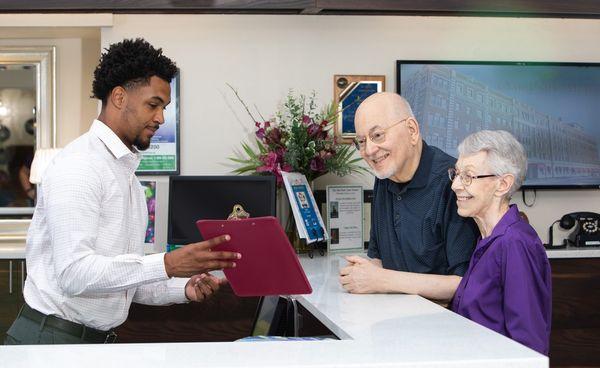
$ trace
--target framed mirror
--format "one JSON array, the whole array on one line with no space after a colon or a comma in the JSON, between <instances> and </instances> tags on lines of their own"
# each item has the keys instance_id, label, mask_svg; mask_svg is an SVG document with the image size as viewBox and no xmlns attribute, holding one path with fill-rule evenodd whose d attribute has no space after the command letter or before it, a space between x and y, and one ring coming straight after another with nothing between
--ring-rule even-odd
<instances>
[{"instance_id":1,"label":"framed mirror","mask_svg":"<svg viewBox=\"0 0 600 368\"><path fill-rule=\"evenodd\" d=\"M55 46L27 47L14 47L0 46L0 218L28 217L33 213L35 194L35 187L29 181L29 172L35 151L41 148L54 148L56 144L56 115Z\"/></svg>"}]
</instances>

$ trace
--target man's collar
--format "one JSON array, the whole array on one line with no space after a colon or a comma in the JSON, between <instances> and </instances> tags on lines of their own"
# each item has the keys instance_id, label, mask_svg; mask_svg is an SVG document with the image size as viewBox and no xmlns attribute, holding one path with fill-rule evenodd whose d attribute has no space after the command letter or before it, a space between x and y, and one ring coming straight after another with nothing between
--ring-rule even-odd
<instances>
[{"instance_id":1,"label":"man's collar","mask_svg":"<svg viewBox=\"0 0 600 368\"><path fill-rule=\"evenodd\" d=\"M106 146L116 159L120 159L125 156L131 154L137 155L137 151L134 147L134 152L132 152L108 126L99 120L95 119L90 129L90 131L98 137Z\"/></svg>"},{"instance_id":2,"label":"man's collar","mask_svg":"<svg viewBox=\"0 0 600 368\"><path fill-rule=\"evenodd\" d=\"M418 188L425 187L428 183L434 154L433 150L422 140L422 149L418 167L413 177L408 184L406 188Z\"/></svg>"},{"instance_id":3,"label":"man's collar","mask_svg":"<svg viewBox=\"0 0 600 368\"><path fill-rule=\"evenodd\" d=\"M395 194L399 194L407 189L420 188L425 187L429 180L434 151L422 140L422 148L421 155L419 159L419 164L412 179L405 183L397 183L388 178L387 185L388 190Z\"/></svg>"}]
</instances>

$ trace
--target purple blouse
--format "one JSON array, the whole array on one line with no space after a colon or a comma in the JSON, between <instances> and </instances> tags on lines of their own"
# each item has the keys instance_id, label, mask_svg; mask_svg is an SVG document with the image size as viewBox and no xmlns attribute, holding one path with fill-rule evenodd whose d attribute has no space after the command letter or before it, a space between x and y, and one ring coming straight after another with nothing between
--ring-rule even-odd
<instances>
[{"instance_id":1,"label":"purple blouse","mask_svg":"<svg viewBox=\"0 0 600 368\"><path fill-rule=\"evenodd\" d=\"M516 205L512 205L496 226L489 237L479 240L470 261L469 266L459 285L451 304L452 311L506 336L545 355L548 355L551 323L551 270L547 256L540 240L533 228L521 218Z\"/></svg>"}]
</instances>

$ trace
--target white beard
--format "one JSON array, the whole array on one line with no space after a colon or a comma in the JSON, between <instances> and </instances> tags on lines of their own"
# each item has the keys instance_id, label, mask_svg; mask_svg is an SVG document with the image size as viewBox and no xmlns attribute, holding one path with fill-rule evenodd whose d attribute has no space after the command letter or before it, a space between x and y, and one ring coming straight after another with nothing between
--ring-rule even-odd
<instances>
[{"instance_id":1,"label":"white beard","mask_svg":"<svg viewBox=\"0 0 600 368\"><path fill-rule=\"evenodd\" d=\"M391 167L385 171L378 171L374 169L373 170L373 171L375 175L378 179L387 179L394 175L396 172L397 171L395 167Z\"/></svg>"}]
</instances>

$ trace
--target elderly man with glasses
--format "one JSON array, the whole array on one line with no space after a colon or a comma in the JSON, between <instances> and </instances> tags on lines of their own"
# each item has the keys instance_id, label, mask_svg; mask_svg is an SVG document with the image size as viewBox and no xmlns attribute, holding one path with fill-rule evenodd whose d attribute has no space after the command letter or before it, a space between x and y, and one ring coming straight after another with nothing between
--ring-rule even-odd
<instances>
[{"instance_id":1,"label":"elderly man with glasses","mask_svg":"<svg viewBox=\"0 0 600 368\"><path fill-rule=\"evenodd\" d=\"M359 107L355 116L356 137L355 143L361 155L373 170L377 178L374 185L371 218L371 230L368 254L369 259L357 256L346 257L349 264L340 270L340 282L349 293L401 293L416 294L435 300L450 301L468 267L469 260L479 233L472 219L462 218L457 214L456 197L452 191L447 169L453 167L456 160L435 147L429 146L422 140L418 123L407 101L399 95L392 93L378 93L367 98Z\"/></svg>"}]
</instances>

